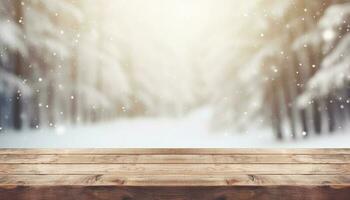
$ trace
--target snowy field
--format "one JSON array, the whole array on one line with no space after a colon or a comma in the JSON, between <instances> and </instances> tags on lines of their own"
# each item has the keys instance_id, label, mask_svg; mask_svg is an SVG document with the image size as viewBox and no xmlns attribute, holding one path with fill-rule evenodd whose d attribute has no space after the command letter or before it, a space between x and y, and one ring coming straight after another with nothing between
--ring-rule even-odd
<instances>
[{"instance_id":1,"label":"snowy field","mask_svg":"<svg viewBox=\"0 0 350 200\"><path fill-rule=\"evenodd\" d=\"M2 132L0 135L0 147L3 148L280 148L313 148L350 147L350 134L342 133L337 133L320 137L314 136L304 140L280 142L276 141L270 130L257 129L243 133L210 132L209 123L211 113L209 109L201 109L181 118L151 118L121 119L111 122L94 125L77 127L71 127L59 126L55 129L33 131L13 132Z\"/></svg>"}]
</instances>

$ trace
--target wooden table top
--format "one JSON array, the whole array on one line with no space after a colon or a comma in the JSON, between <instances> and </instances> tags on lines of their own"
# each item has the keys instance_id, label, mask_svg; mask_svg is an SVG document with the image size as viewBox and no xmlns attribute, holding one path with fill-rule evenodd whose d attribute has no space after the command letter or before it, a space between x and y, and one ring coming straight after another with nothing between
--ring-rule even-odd
<instances>
[{"instance_id":1,"label":"wooden table top","mask_svg":"<svg viewBox=\"0 0 350 200\"><path fill-rule=\"evenodd\" d=\"M350 149L0 149L0 200L135 200L278 200L335 200L350 200Z\"/></svg>"},{"instance_id":2,"label":"wooden table top","mask_svg":"<svg viewBox=\"0 0 350 200\"><path fill-rule=\"evenodd\" d=\"M0 187L23 186L145 186L173 186L177 187L194 186L200 187L211 186L317 186L350 187L350 149L0 149Z\"/></svg>"}]
</instances>

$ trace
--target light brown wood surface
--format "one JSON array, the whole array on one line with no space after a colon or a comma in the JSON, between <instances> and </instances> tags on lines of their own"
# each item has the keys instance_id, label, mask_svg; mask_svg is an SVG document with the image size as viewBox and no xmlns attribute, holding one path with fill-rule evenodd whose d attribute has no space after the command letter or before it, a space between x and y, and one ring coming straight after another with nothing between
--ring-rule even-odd
<instances>
[{"instance_id":1,"label":"light brown wood surface","mask_svg":"<svg viewBox=\"0 0 350 200\"><path fill-rule=\"evenodd\" d=\"M178 149L156 148L136 148L138 149L122 148L116 149L106 148L68 149L47 149L43 148L39 149L18 149L12 148L8 149L4 148L0 150L0 154L6 154L4 155L13 154L36 154L45 155L58 154L81 155L212 155L210 154L217 155L267 155L276 154L274 155L288 154L311 155L315 154L330 155L349 155L349 149L340 148L332 149L333 148L317 149L310 148L304 149L301 148L297 149L281 149L277 148L273 149L255 149L245 148L241 149L239 148L229 149L207 148L182 148Z\"/></svg>"},{"instance_id":2,"label":"light brown wood surface","mask_svg":"<svg viewBox=\"0 0 350 200\"><path fill-rule=\"evenodd\" d=\"M200 194L207 191L213 191L206 197L201 198L210 200L245 199L279 199L277 194L303 191L305 196L301 195L288 195L281 199L323 199L329 199L333 194L339 199L350 199L350 149L344 149L187 149L0 149L0 199L26 199L24 195L33 197L28 199L62 199L57 197L65 190L71 195L65 199L84 199L81 192L85 193L85 199L162 199L198 199ZM101 192L101 197L95 196L95 191ZM252 191L249 197L249 187ZM261 198L257 198L258 193ZM311 198L313 194L316 198Z\"/></svg>"}]
</instances>

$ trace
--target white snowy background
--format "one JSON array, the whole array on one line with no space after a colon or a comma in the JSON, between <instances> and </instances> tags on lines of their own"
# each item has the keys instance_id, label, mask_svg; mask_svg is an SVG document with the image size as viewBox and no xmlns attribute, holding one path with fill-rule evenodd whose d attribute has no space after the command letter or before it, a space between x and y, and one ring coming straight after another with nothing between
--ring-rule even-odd
<instances>
[{"instance_id":1,"label":"white snowy background","mask_svg":"<svg viewBox=\"0 0 350 200\"><path fill-rule=\"evenodd\" d=\"M32 130L19 133L8 133L0 135L1 140L0 145L3 148L103 148L349 148L350 134L344 131L320 137L315 137L302 140L281 142L276 140L270 129L258 129L254 127L253 129L235 133L222 131L223 132L216 132L210 131L209 125L211 120L210 109L206 108L202 108L195 111L187 116L179 118L154 118L120 119L115 121L77 127L59 125L54 129Z\"/></svg>"},{"instance_id":2,"label":"white snowy background","mask_svg":"<svg viewBox=\"0 0 350 200\"><path fill-rule=\"evenodd\" d=\"M267 0L241 1L217 0L101 0L98 4L92 0L24 0L20 1L0 0L0 147L229 147L350 147L349 123L350 117L350 0L324 1L297 0L293 1Z\"/></svg>"}]
</instances>

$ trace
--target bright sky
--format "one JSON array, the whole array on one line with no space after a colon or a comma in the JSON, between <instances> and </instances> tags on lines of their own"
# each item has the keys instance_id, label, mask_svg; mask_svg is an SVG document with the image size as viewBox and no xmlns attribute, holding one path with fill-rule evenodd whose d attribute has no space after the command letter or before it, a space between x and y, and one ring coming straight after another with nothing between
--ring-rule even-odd
<instances>
[{"instance_id":1,"label":"bright sky","mask_svg":"<svg viewBox=\"0 0 350 200\"><path fill-rule=\"evenodd\" d=\"M118 0L113 2L110 11L114 13L107 16L114 16L112 20L112 26L117 31L126 37L130 45L138 45L145 43L151 42L161 46L174 48L174 50L181 48L192 48L195 43L202 42L216 34L223 34L239 27L247 8L251 3L241 1L223 0L149 0L145 1L141 0Z\"/></svg>"},{"instance_id":2,"label":"bright sky","mask_svg":"<svg viewBox=\"0 0 350 200\"><path fill-rule=\"evenodd\" d=\"M220 69L224 68L229 64L229 60L232 56L232 52L228 50L228 46L239 42L244 36L235 34L243 28L250 28L244 26L246 13L249 12L249 8L255 1L211 0L115 0L107 6L102 6L110 28L115 32L121 43L125 45L121 49L122 53L126 54L132 62L133 70L140 71L139 76L133 77L152 92L155 85L170 89L168 94L163 94L162 98L174 99L174 94L182 94L188 92L190 97L193 91L203 90L203 82L209 85L211 80L215 80L217 76L222 76ZM190 90L196 84L200 84L202 88ZM203 75L205 70L207 75ZM208 70L213 70L213 73Z\"/></svg>"}]
</instances>

